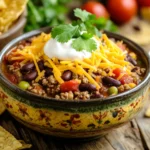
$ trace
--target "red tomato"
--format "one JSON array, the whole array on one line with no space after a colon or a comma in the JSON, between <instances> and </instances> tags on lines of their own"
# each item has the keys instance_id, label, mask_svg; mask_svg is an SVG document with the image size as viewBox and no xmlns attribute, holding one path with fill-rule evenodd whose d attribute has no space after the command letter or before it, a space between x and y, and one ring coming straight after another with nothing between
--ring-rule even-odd
<instances>
[{"instance_id":1,"label":"red tomato","mask_svg":"<svg viewBox=\"0 0 150 150\"><path fill-rule=\"evenodd\" d=\"M120 79L121 84L126 84L133 83L133 78L127 74L124 74Z\"/></svg>"},{"instance_id":2,"label":"red tomato","mask_svg":"<svg viewBox=\"0 0 150 150\"><path fill-rule=\"evenodd\" d=\"M16 76L12 74L6 74L7 77L9 81L15 84L19 83L18 82L18 80Z\"/></svg>"},{"instance_id":3,"label":"red tomato","mask_svg":"<svg viewBox=\"0 0 150 150\"><path fill-rule=\"evenodd\" d=\"M84 10L85 10L91 13L96 15L97 18L101 17L108 18L109 18L109 14L105 7L104 6L104 5L99 2L93 1L89 1L84 4L83 5L81 8Z\"/></svg>"},{"instance_id":4,"label":"red tomato","mask_svg":"<svg viewBox=\"0 0 150 150\"><path fill-rule=\"evenodd\" d=\"M115 78L118 78L119 77L122 72L123 74L123 70L119 68L117 68L113 70L114 76L115 74Z\"/></svg>"},{"instance_id":5,"label":"red tomato","mask_svg":"<svg viewBox=\"0 0 150 150\"><path fill-rule=\"evenodd\" d=\"M108 0L107 4L108 12L109 12L112 19L114 21L119 24L122 24L127 22L137 14L137 5L136 0Z\"/></svg>"},{"instance_id":6,"label":"red tomato","mask_svg":"<svg viewBox=\"0 0 150 150\"><path fill-rule=\"evenodd\" d=\"M150 7L150 0L137 0L139 7Z\"/></svg>"},{"instance_id":7,"label":"red tomato","mask_svg":"<svg viewBox=\"0 0 150 150\"><path fill-rule=\"evenodd\" d=\"M126 49L125 43L124 45L122 42L118 42L117 45L122 51L125 51Z\"/></svg>"},{"instance_id":8,"label":"red tomato","mask_svg":"<svg viewBox=\"0 0 150 150\"><path fill-rule=\"evenodd\" d=\"M79 84L78 81L72 80L68 81L67 81L61 84L60 87L61 92L65 92L74 91L78 91Z\"/></svg>"}]
</instances>

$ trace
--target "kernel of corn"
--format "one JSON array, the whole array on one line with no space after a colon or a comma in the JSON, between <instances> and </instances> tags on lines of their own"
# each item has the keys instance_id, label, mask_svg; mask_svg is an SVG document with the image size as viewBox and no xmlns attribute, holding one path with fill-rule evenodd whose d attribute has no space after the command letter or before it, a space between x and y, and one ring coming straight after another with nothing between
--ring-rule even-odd
<instances>
[{"instance_id":1,"label":"kernel of corn","mask_svg":"<svg viewBox=\"0 0 150 150\"><path fill-rule=\"evenodd\" d=\"M133 52L131 52L130 55L133 59L137 60L137 57L135 53Z\"/></svg>"},{"instance_id":2,"label":"kernel of corn","mask_svg":"<svg viewBox=\"0 0 150 150\"><path fill-rule=\"evenodd\" d=\"M137 85L134 83L129 83L129 85L132 89L133 88Z\"/></svg>"},{"instance_id":3,"label":"kernel of corn","mask_svg":"<svg viewBox=\"0 0 150 150\"><path fill-rule=\"evenodd\" d=\"M104 71L102 71L101 75L102 73L102 76L107 76L107 73Z\"/></svg>"}]
</instances>

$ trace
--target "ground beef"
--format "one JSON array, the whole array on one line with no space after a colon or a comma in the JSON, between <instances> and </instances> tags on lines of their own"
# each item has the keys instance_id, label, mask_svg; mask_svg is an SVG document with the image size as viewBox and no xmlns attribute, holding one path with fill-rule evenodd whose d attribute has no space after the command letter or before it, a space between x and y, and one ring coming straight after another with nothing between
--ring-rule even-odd
<instances>
[{"instance_id":1,"label":"ground beef","mask_svg":"<svg viewBox=\"0 0 150 150\"><path fill-rule=\"evenodd\" d=\"M32 92L33 93L37 94L41 96L47 96L46 92L45 91L39 83L32 82L31 84L32 85L28 87L28 91Z\"/></svg>"},{"instance_id":2,"label":"ground beef","mask_svg":"<svg viewBox=\"0 0 150 150\"><path fill-rule=\"evenodd\" d=\"M118 89L120 93L124 92L125 91L132 89L131 88L129 84L125 84L120 86L119 85Z\"/></svg>"},{"instance_id":3,"label":"ground beef","mask_svg":"<svg viewBox=\"0 0 150 150\"><path fill-rule=\"evenodd\" d=\"M54 84L54 85L58 84L57 80L55 79L53 75L50 75L47 79L50 84Z\"/></svg>"},{"instance_id":4,"label":"ground beef","mask_svg":"<svg viewBox=\"0 0 150 150\"><path fill-rule=\"evenodd\" d=\"M81 83L88 83L89 82L87 78L83 75L82 75L77 78L81 80Z\"/></svg>"},{"instance_id":5,"label":"ground beef","mask_svg":"<svg viewBox=\"0 0 150 150\"><path fill-rule=\"evenodd\" d=\"M76 100L80 99L83 100L90 99L90 95L88 91L83 91L85 92L76 92L74 93L75 97L74 99Z\"/></svg>"}]
</instances>

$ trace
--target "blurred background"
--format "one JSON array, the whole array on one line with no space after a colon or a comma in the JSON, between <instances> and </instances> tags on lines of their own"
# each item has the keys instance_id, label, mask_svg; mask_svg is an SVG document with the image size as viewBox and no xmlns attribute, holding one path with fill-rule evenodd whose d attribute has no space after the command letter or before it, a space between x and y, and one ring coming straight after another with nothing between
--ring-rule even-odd
<instances>
[{"instance_id":1,"label":"blurred background","mask_svg":"<svg viewBox=\"0 0 150 150\"><path fill-rule=\"evenodd\" d=\"M12 8L13 4L12 4L11 0L0 0L0 39L1 41L2 35L7 32L12 28L14 23L16 23L19 18L18 14L22 14L17 12L24 12L26 15L26 22L23 26L23 32L27 32L43 27L48 26L52 27L59 24L68 23L78 18L73 18L73 8L80 8L92 13L96 15L97 18L100 18L101 22L100 27L101 30L107 30L112 32L116 32L125 36L136 42L141 45L146 47L148 50L150 47L150 37L149 39L150 31L150 0L81 0L26 0L22 1L16 0L12 3L16 2L16 7L14 3L13 11ZM4 30L4 29L8 23L9 27ZM17 16L14 20L13 16ZM8 20L9 16L11 20ZM8 21L6 22L6 18ZM17 26L14 27L17 28Z\"/></svg>"}]
</instances>

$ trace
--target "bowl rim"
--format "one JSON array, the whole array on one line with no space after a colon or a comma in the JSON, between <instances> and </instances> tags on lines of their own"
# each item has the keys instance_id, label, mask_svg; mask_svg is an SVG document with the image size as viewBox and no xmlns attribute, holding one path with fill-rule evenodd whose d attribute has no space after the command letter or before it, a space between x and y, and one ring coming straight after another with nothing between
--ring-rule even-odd
<instances>
[{"instance_id":1,"label":"bowl rim","mask_svg":"<svg viewBox=\"0 0 150 150\"><path fill-rule=\"evenodd\" d=\"M132 45L136 47L144 56L147 62L146 64L147 68L146 69L146 73L144 78L136 87L132 89L116 95L107 97L108 98L102 98L83 100L65 100L47 97L40 96L30 92L22 90L15 85L10 82L5 76L2 71L2 67L0 67L0 82L5 86L11 90L11 91L16 93L20 96L22 96L30 100L29 97L32 97L32 101L44 104L53 104L58 105L58 101L60 106L61 104L65 106L67 104L73 106L79 105L83 106L91 104L106 104L116 102L122 100L122 101L126 100L126 97L128 97L131 95L132 95L141 89L146 85L149 83L150 75L150 59L148 53L136 43L118 34L106 31L103 33L105 33L109 36L113 36L113 38L118 39L118 38L125 42L130 43L130 47ZM19 41L27 39L34 36L38 35L43 32L50 32L51 28L50 27L47 27L43 28L26 33L16 38L10 42L4 47L0 53L0 65L2 65L3 57L10 49L16 45Z\"/></svg>"}]
</instances>

